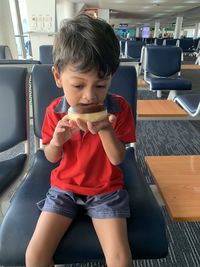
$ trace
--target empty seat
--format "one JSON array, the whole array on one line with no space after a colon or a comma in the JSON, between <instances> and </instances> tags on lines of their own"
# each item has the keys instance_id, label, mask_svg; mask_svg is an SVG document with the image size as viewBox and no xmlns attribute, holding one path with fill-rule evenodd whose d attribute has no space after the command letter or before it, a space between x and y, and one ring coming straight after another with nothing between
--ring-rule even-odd
<instances>
[{"instance_id":1,"label":"empty seat","mask_svg":"<svg viewBox=\"0 0 200 267\"><path fill-rule=\"evenodd\" d=\"M0 45L0 59L12 59L12 55L10 49L7 45Z\"/></svg>"},{"instance_id":2,"label":"empty seat","mask_svg":"<svg viewBox=\"0 0 200 267\"><path fill-rule=\"evenodd\" d=\"M178 90L192 90L192 84L190 80L183 79L179 76L181 68L181 62L182 50L180 47L172 46L145 46L144 69L144 79L150 86L150 90L160 91L165 90L169 90L170 92L168 99L172 100L177 93Z\"/></svg>"},{"instance_id":3,"label":"empty seat","mask_svg":"<svg viewBox=\"0 0 200 267\"><path fill-rule=\"evenodd\" d=\"M42 65L43 64L53 64L53 58L52 53L53 49L53 45L41 45L39 48L39 59Z\"/></svg>"},{"instance_id":4,"label":"empty seat","mask_svg":"<svg viewBox=\"0 0 200 267\"><path fill-rule=\"evenodd\" d=\"M27 139L26 116L26 76L27 72L26 68L10 67L0 67L0 129L0 152L4 152L22 142L25 142ZM7 159L0 161L0 193L2 193L11 183L17 179L22 172L24 168L26 162L27 156L27 151L21 151L21 153L17 155L13 151L13 156Z\"/></svg>"},{"instance_id":5,"label":"empty seat","mask_svg":"<svg viewBox=\"0 0 200 267\"><path fill-rule=\"evenodd\" d=\"M178 103L185 111L187 111L190 116L194 117L200 114L200 94L183 94L185 95L180 95L175 97L174 101Z\"/></svg>"},{"instance_id":6,"label":"empty seat","mask_svg":"<svg viewBox=\"0 0 200 267\"><path fill-rule=\"evenodd\" d=\"M135 61L139 62L141 54L142 47L146 44L145 43L141 41L129 40L126 42L125 49L125 57L134 59Z\"/></svg>"}]
</instances>

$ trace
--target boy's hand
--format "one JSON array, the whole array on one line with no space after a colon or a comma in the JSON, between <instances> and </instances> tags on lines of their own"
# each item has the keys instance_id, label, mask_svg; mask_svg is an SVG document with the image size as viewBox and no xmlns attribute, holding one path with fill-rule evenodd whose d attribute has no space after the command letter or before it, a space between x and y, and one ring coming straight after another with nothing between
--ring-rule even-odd
<instances>
[{"instance_id":1,"label":"boy's hand","mask_svg":"<svg viewBox=\"0 0 200 267\"><path fill-rule=\"evenodd\" d=\"M80 130L79 128L74 121L69 120L65 117L58 122L58 123L55 129L52 140L51 139L51 144L52 144L57 147L61 147L68 139L70 139L73 134Z\"/></svg>"},{"instance_id":2,"label":"boy's hand","mask_svg":"<svg viewBox=\"0 0 200 267\"><path fill-rule=\"evenodd\" d=\"M99 131L113 126L112 125L116 120L116 116L112 114L111 114L109 115L108 115L107 119L101 121L95 122L90 122L88 121L87 123L79 119L76 120L76 123L79 128L83 131L89 131L93 134L97 134Z\"/></svg>"}]
</instances>

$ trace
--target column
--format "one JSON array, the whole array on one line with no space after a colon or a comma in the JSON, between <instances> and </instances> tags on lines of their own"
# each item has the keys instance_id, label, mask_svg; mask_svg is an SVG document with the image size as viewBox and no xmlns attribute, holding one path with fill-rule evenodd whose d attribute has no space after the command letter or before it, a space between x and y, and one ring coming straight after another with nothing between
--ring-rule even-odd
<instances>
[{"instance_id":1,"label":"column","mask_svg":"<svg viewBox=\"0 0 200 267\"><path fill-rule=\"evenodd\" d=\"M17 51L15 39L14 34L13 24L12 22L10 9L9 2L8 0L1 0L0 3L0 29L0 44L4 45L8 45L11 51L11 53L14 59L17 59Z\"/></svg>"},{"instance_id":2,"label":"column","mask_svg":"<svg viewBox=\"0 0 200 267\"><path fill-rule=\"evenodd\" d=\"M176 20L176 22L174 34L174 39L176 39L180 38L182 26L183 21L183 17L177 17Z\"/></svg>"},{"instance_id":3,"label":"column","mask_svg":"<svg viewBox=\"0 0 200 267\"><path fill-rule=\"evenodd\" d=\"M56 0L56 27L57 25L56 29L59 29L61 21L64 19L72 19L75 15L75 4L69 1L63 0Z\"/></svg>"},{"instance_id":4,"label":"column","mask_svg":"<svg viewBox=\"0 0 200 267\"><path fill-rule=\"evenodd\" d=\"M98 15L97 13L98 18L104 19L108 24L110 20L110 13L109 9L98 9Z\"/></svg>"},{"instance_id":5,"label":"column","mask_svg":"<svg viewBox=\"0 0 200 267\"><path fill-rule=\"evenodd\" d=\"M136 29L135 37L138 38L140 37L140 28L138 26Z\"/></svg>"},{"instance_id":6,"label":"column","mask_svg":"<svg viewBox=\"0 0 200 267\"><path fill-rule=\"evenodd\" d=\"M200 27L200 23L196 23L195 25L195 29L193 38L195 39L198 38L198 34Z\"/></svg>"},{"instance_id":7,"label":"column","mask_svg":"<svg viewBox=\"0 0 200 267\"><path fill-rule=\"evenodd\" d=\"M159 21L155 21L154 34L153 38L154 36L154 38L158 38L159 34L160 22Z\"/></svg>"}]
</instances>

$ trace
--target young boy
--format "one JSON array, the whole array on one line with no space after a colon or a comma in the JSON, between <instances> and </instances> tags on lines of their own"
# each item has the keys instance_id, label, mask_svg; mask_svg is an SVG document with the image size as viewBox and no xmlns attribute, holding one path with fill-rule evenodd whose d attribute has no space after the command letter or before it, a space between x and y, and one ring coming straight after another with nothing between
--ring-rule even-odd
<instances>
[{"instance_id":1,"label":"young boy","mask_svg":"<svg viewBox=\"0 0 200 267\"><path fill-rule=\"evenodd\" d=\"M123 175L118 166L124 159L125 151L125 143L135 142L135 128L130 106L122 97L108 94L111 79L119 64L119 43L111 26L102 20L94 19L86 15L79 15L73 20L64 22L55 40L53 53L54 61L53 74L58 87L63 88L64 96L56 99L47 107L42 132L45 156L51 163L60 160L60 165L51 172L51 187L48 192L45 200L39 201L38 206L42 211L35 230L26 252L26 267L45 267L54 266L53 255L61 239L76 216L80 205L84 207L87 213L91 218L102 248L108 267L132 267L132 258L128 242L126 218L130 216L128 195L124 187ZM104 104L108 112L107 118L101 121L93 123L79 120L73 121L66 118L68 107L78 104L87 105Z\"/></svg>"}]
</instances>

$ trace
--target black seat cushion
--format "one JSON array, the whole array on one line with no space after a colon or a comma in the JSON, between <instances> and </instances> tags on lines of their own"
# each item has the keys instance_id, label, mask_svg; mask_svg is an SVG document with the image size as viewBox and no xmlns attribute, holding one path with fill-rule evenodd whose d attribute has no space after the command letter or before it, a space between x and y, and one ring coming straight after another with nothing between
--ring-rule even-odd
<instances>
[{"instance_id":1,"label":"black seat cushion","mask_svg":"<svg viewBox=\"0 0 200 267\"><path fill-rule=\"evenodd\" d=\"M23 169L27 158L27 155L25 154L21 154L17 156L11 159L10 159L3 161L0 162L0 193L4 190L19 176Z\"/></svg>"},{"instance_id":2,"label":"black seat cushion","mask_svg":"<svg viewBox=\"0 0 200 267\"><path fill-rule=\"evenodd\" d=\"M49 186L49 179L51 170L57 166L48 162L45 158L43 151L39 150L35 155L31 168L26 179L14 197L7 214L5 217L0 229L0 265L24 265L24 259L25 251L33 232L40 213L35 203L44 198ZM128 231L131 248L134 258L160 258L166 256L168 244L166 237L165 226L162 215L157 203L154 198L151 191L139 174L136 165L133 148L129 148L126 154L126 159L122 166L126 179L127 186L130 196L132 217L128 220ZM92 226L90 218L86 215L80 214L78 219L76 219L62 240L55 254L55 264L63 263L67 264L95 260L103 260L103 254L95 232Z\"/></svg>"}]
</instances>

